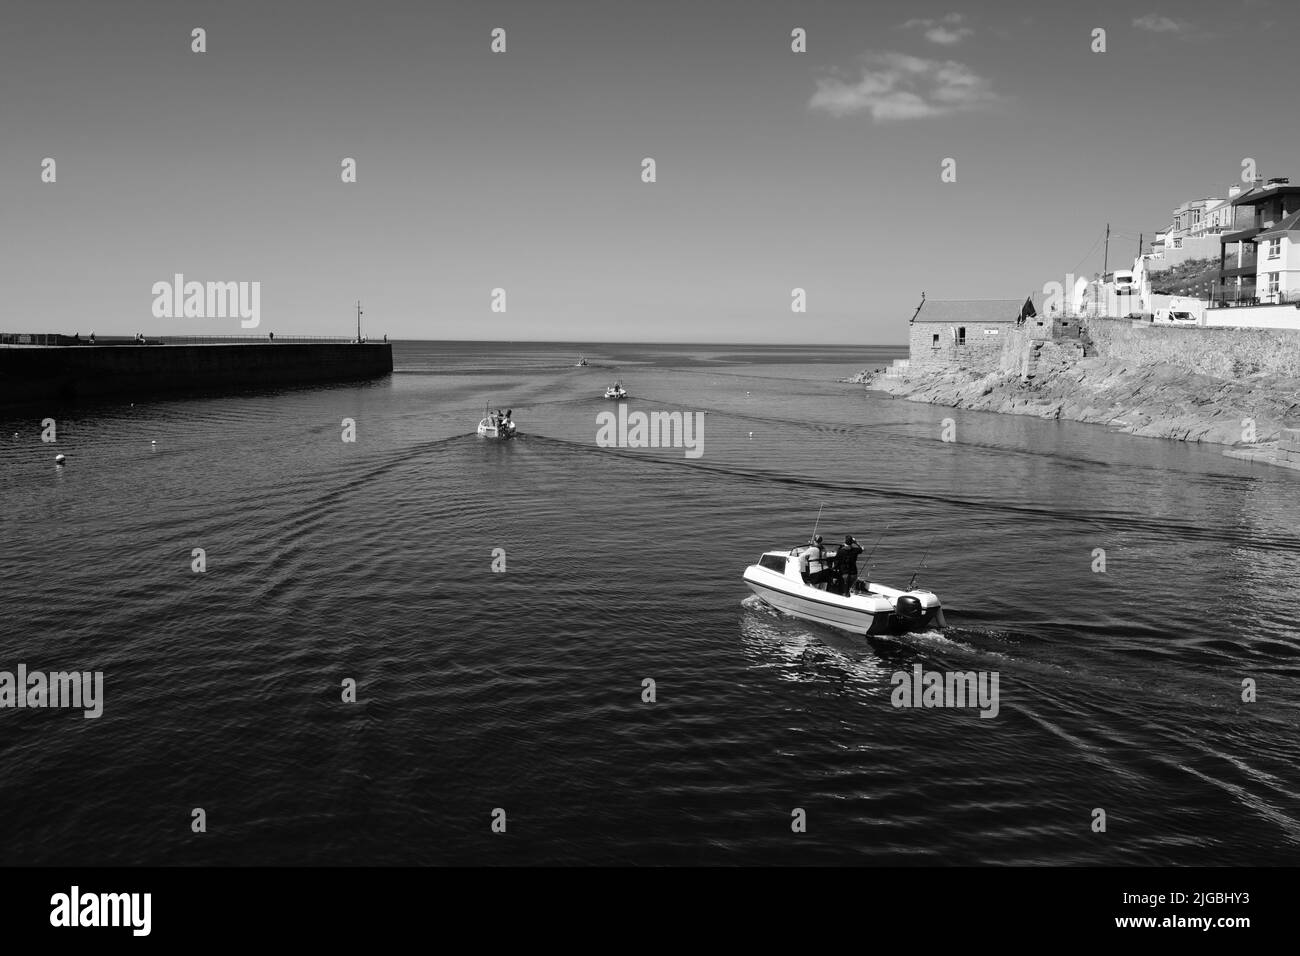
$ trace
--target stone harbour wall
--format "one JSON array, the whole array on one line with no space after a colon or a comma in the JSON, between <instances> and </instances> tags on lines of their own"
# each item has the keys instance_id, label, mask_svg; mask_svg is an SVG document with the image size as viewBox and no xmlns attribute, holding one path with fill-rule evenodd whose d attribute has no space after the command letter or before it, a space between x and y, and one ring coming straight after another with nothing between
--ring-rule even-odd
<instances>
[{"instance_id":1,"label":"stone harbour wall","mask_svg":"<svg viewBox=\"0 0 1300 956\"><path fill-rule=\"evenodd\" d=\"M181 391L219 391L334 382L388 375L393 369L391 344L263 344L118 346L0 346L0 405L55 400L67 401L114 396L142 396Z\"/></svg>"},{"instance_id":2,"label":"stone harbour wall","mask_svg":"<svg viewBox=\"0 0 1300 956\"><path fill-rule=\"evenodd\" d=\"M1249 375L1264 374L1290 378L1300 376L1300 329L1270 329L1161 326L1124 319L1088 318L1086 329L1099 354L1108 358L1137 365L1164 364L1221 379L1237 380Z\"/></svg>"}]
</instances>

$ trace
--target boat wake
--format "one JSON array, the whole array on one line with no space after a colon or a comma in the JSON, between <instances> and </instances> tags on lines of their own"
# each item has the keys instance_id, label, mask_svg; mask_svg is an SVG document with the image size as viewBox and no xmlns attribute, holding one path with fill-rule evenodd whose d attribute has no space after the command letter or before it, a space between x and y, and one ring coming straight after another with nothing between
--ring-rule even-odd
<instances>
[{"instance_id":1,"label":"boat wake","mask_svg":"<svg viewBox=\"0 0 1300 956\"><path fill-rule=\"evenodd\" d=\"M968 658L972 657L1009 662L1016 659L1010 654L987 647L987 639L997 633L961 628L948 628L943 631L931 630L885 635L849 635L832 628L786 614L755 595L749 595L739 605L750 615L772 621L785 638L819 643L855 656L871 652L883 665L898 666L915 664L919 656L927 660L946 654Z\"/></svg>"},{"instance_id":2,"label":"boat wake","mask_svg":"<svg viewBox=\"0 0 1300 956\"><path fill-rule=\"evenodd\" d=\"M831 480L750 466L645 455L634 449L598 448L587 443L546 436L536 436L545 442L575 452L623 458L648 469L690 469L694 472L763 485L800 489L813 498L844 495L912 506L946 508L958 504L964 511L1011 518L1021 517L1047 523L1112 531L1126 535L1140 535L1150 541L1177 541L1181 548L1195 542L1264 551L1300 554L1300 536L1281 530L1251 530L1249 535L1188 519L1144 517L1137 514L1105 514L1088 507L1046 506L1014 500L969 498L855 481Z\"/></svg>"},{"instance_id":3,"label":"boat wake","mask_svg":"<svg viewBox=\"0 0 1300 956\"><path fill-rule=\"evenodd\" d=\"M756 595L750 594L740 601L740 605L747 610L758 613L762 613L774 618L778 618L782 617L779 611L768 604Z\"/></svg>"}]
</instances>

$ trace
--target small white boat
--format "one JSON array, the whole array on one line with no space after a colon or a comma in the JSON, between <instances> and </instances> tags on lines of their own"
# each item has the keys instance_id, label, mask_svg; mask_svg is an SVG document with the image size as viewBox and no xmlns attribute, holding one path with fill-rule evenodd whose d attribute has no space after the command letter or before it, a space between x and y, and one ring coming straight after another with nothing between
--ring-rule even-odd
<instances>
[{"instance_id":1,"label":"small white boat","mask_svg":"<svg viewBox=\"0 0 1300 956\"><path fill-rule=\"evenodd\" d=\"M477 434L481 437L506 440L516 437L518 427L512 422L508 421L499 426L489 417L481 420L477 429Z\"/></svg>"},{"instance_id":2,"label":"small white boat","mask_svg":"<svg viewBox=\"0 0 1300 956\"><path fill-rule=\"evenodd\" d=\"M620 400L628 398L628 393L624 387L620 383L616 383L604 391L604 398L612 400Z\"/></svg>"},{"instance_id":3,"label":"small white boat","mask_svg":"<svg viewBox=\"0 0 1300 956\"><path fill-rule=\"evenodd\" d=\"M495 415L487 414L480 422L477 428L478 436L492 439L507 440L516 437L517 427L508 414L499 422Z\"/></svg>"},{"instance_id":4,"label":"small white boat","mask_svg":"<svg viewBox=\"0 0 1300 956\"><path fill-rule=\"evenodd\" d=\"M760 599L778 610L796 617L859 635L869 635L923 631L946 627L941 602L932 592L921 590L901 590L859 580L851 595L843 595L805 583L801 574L799 555L803 548L795 548L788 551L770 551L763 554L758 563L747 567L744 573L744 582Z\"/></svg>"}]
</instances>

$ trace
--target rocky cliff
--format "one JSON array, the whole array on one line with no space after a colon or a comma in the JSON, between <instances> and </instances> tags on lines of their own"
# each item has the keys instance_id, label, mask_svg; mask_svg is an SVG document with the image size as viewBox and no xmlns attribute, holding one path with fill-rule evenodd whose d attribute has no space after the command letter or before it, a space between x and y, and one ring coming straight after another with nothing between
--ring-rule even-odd
<instances>
[{"instance_id":1,"label":"rocky cliff","mask_svg":"<svg viewBox=\"0 0 1300 956\"><path fill-rule=\"evenodd\" d=\"M1262 373L1237 381L1214 377L1166 363L1140 364L1106 356L1069 359L1054 355L1049 362L1038 359L1031 378L1025 378L1022 369L1004 369L986 374L964 370L911 370L896 377L872 370L855 377L868 387L911 400L961 408L1103 424L1135 435L1231 445L1277 440L1286 423L1300 419L1300 379Z\"/></svg>"}]
</instances>

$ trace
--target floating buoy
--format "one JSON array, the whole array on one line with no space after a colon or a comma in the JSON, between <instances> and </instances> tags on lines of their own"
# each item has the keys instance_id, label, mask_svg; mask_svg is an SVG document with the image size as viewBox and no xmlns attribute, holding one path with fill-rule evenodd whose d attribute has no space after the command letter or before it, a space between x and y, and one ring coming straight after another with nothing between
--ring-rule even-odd
<instances>
[{"instance_id":1,"label":"floating buoy","mask_svg":"<svg viewBox=\"0 0 1300 956\"><path fill-rule=\"evenodd\" d=\"M57 454L55 460L56 464L62 465L65 461L65 455L61 454Z\"/></svg>"},{"instance_id":2,"label":"floating buoy","mask_svg":"<svg viewBox=\"0 0 1300 956\"><path fill-rule=\"evenodd\" d=\"M156 440L151 440L151 445L156 445Z\"/></svg>"},{"instance_id":3,"label":"floating buoy","mask_svg":"<svg viewBox=\"0 0 1300 956\"><path fill-rule=\"evenodd\" d=\"M752 439L753 435L753 431L749 432L749 438Z\"/></svg>"}]
</instances>

